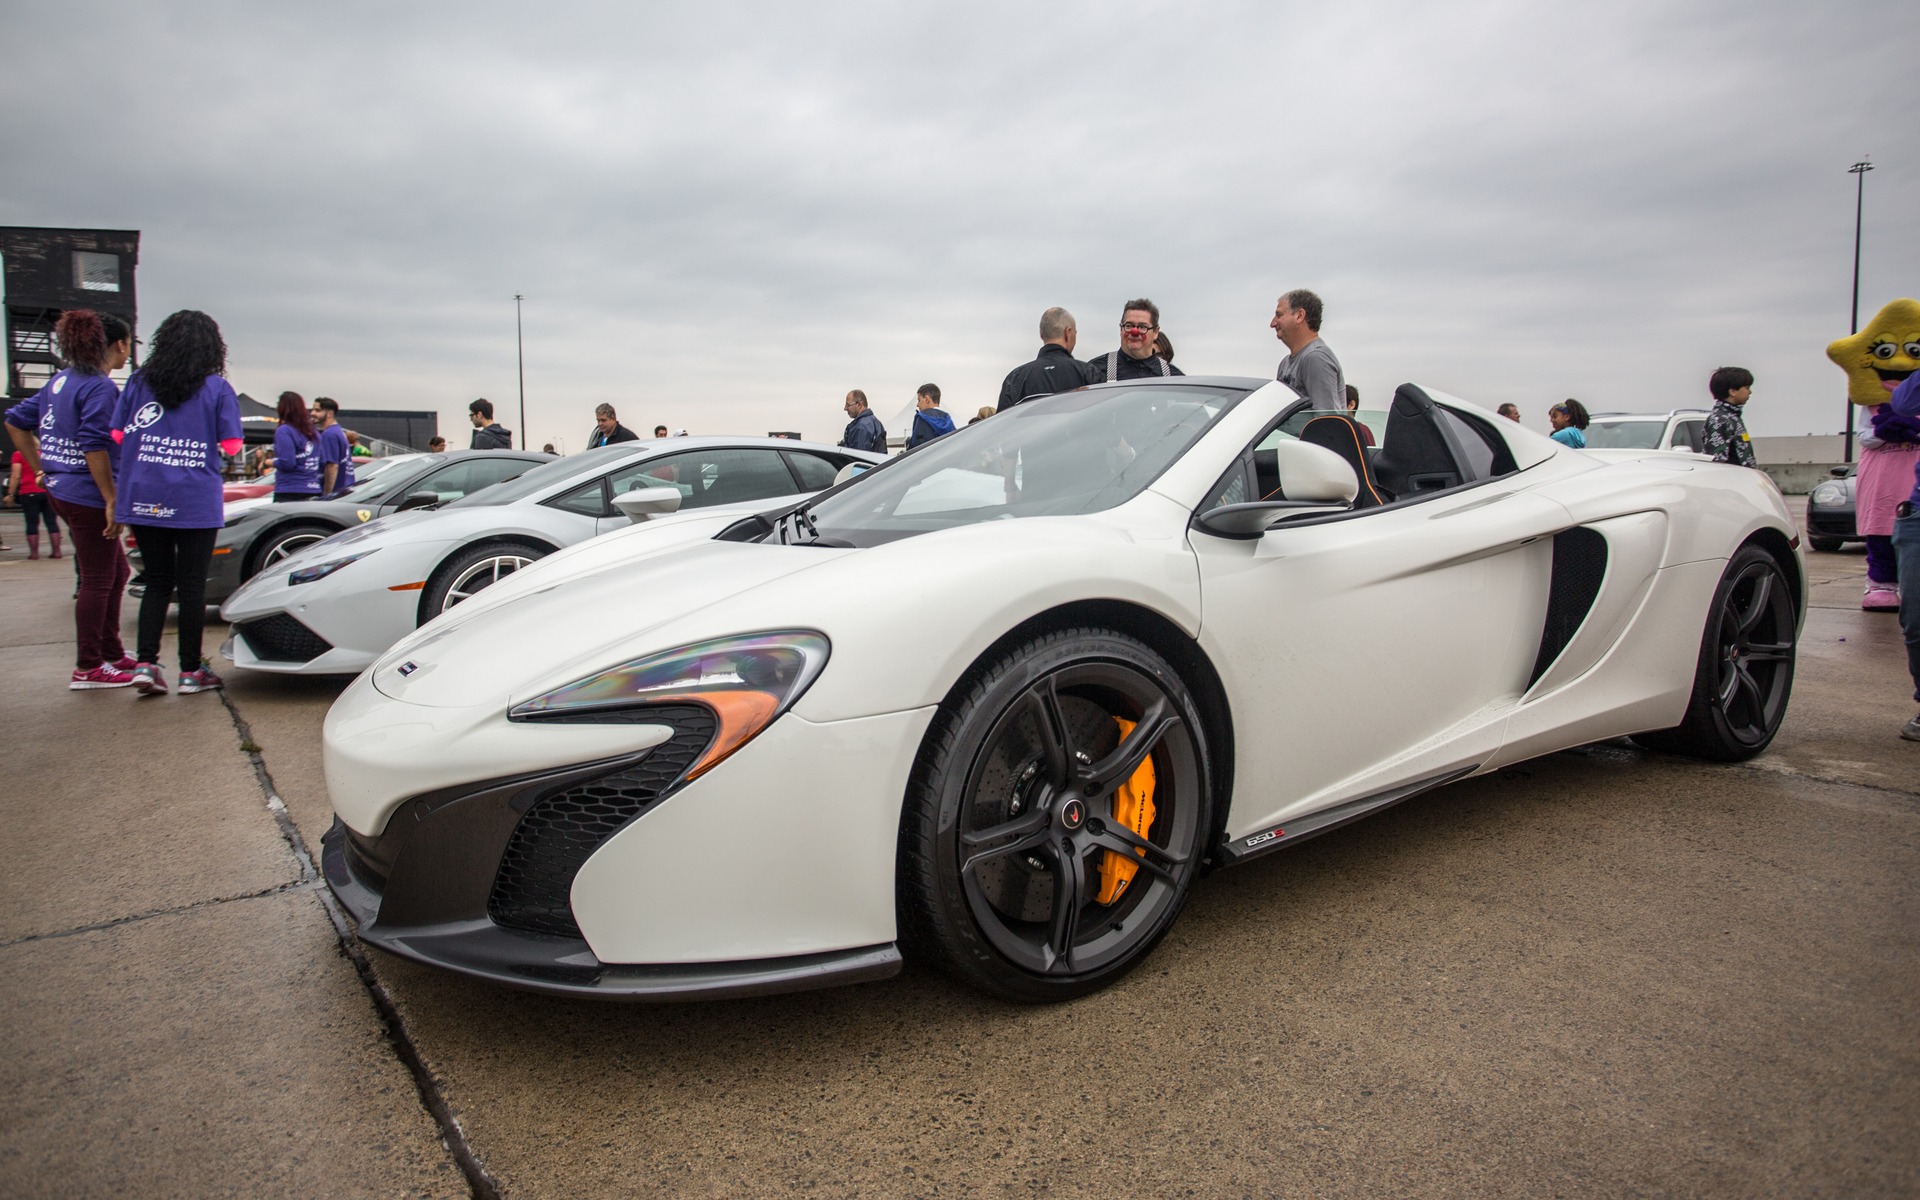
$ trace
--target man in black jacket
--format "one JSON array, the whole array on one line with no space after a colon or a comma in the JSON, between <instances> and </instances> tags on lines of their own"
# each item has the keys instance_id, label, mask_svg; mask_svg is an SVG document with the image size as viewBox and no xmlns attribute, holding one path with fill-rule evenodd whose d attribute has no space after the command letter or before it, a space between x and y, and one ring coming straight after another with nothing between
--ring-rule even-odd
<instances>
[{"instance_id":1,"label":"man in black jacket","mask_svg":"<svg viewBox=\"0 0 1920 1200\"><path fill-rule=\"evenodd\" d=\"M596 425L586 444L587 450L615 443L639 440L637 434L618 422L615 410L610 404L602 403L596 407Z\"/></svg>"},{"instance_id":2,"label":"man in black jacket","mask_svg":"<svg viewBox=\"0 0 1920 1200\"><path fill-rule=\"evenodd\" d=\"M1179 376L1185 373L1155 354L1155 343L1159 328L1159 310L1151 300L1142 298L1128 301L1124 307L1121 324L1122 342L1119 349L1087 361L1091 382Z\"/></svg>"},{"instance_id":3,"label":"man in black jacket","mask_svg":"<svg viewBox=\"0 0 1920 1200\"><path fill-rule=\"evenodd\" d=\"M1003 412L1025 401L1076 389L1090 381L1091 376L1086 366L1071 356L1077 341L1077 325L1072 314L1058 305L1045 311L1040 320L1039 329L1043 344L1037 357L1032 361L1014 369L1003 382L996 411Z\"/></svg>"},{"instance_id":4,"label":"man in black jacket","mask_svg":"<svg viewBox=\"0 0 1920 1200\"><path fill-rule=\"evenodd\" d=\"M883 425L871 411L864 391L856 389L848 393L843 403L843 409L850 419L839 445L852 449L869 451L885 454L887 450L887 438Z\"/></svg>"},{"instance_id":5,"label":"man in black jacket","mask_svg":"<svg viewBox=\"0 0 1920 1200\"><path fill-rule=\"evenodd\" d=\"M510 431L493 421L493 405L483 397L472 402L469 407L470 420L474 429L469 449L512 449L512 436Z\"/></svg>"}]
</instances>

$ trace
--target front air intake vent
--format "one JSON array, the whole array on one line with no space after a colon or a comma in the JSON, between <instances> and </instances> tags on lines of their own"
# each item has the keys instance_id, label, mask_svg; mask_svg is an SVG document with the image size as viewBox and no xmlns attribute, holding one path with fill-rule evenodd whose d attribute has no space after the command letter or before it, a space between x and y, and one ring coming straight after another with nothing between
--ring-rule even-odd
<instances>
[{"instance_id":1,"label":"front air intake vent","mask_svg":"<svg viewBox=\"0 0 1920 1200\"><path fill-rule=\"evenodd\" d=\"M332 649L332 644L292 616L285 613L277 613L267 617L241 622L234 629L260 659L267 661L294 663L309 662Z\"/></svg>"},{"instance_id":2,"label":"front air intake vent","mask_svg":"<svg viewBox=\"0 0 1920 1200\"><path fill-rule=\"evenodd\" d=\"M1588 615L1599 592L1606 573L1608 550L1605 536L1589 528L1577 527L1558 533L1554 538L1550 595L1537 657L1527 685L1535 684L1564 650Z\"/></svg>"},{"instance_id":3,"label":"front air intake vent","mask_svg":"<svg viewBox=\"0 0 1920 1200\"><path fill-rule=\"evenodd\" d=\"M601 776L573 783L536 799L517 823L504 852L488 901L488 914L497 925L517 930L575 938L582 936L570 908L570 888L579 869L602 844L668 794L711 741L718 726L713 711L701 705L660 705L572 715L568 723L635 723L669 725L676 731L671 739L653 749L640 761Z\"/></svg>"}]
</instances>

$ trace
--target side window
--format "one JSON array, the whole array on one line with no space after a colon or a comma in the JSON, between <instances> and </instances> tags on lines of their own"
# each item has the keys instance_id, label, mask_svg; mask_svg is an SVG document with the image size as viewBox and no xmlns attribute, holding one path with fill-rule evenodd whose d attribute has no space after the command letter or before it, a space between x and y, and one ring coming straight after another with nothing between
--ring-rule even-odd
<instances>
[{"instance_id":1,"label":"side window","mask_svg":"<svg viewBox=\"0 0 1920 1200\"><path fill-rule=\"evenodd\" d=\"M1488 478L1498 473L1494 467L1495 449L1477 427L1449 409L1435 405L1434 412L1440 423L1451 432L1466 460L1460 464L1462 471L1461 484L1474 482Z\"/></svg>"},{"instance_id":2,"label":"side window","mask_svg":"<svg viewBox=\"0 0 1920 1200\"><path fill-rule=\"evenodd\" d=\"M585 516L595 518L612 515L605 496L605 480L596 480L577 488L561 497L549 502L552 507Z\"/></svg>"},{"instance_id":3,"label":"side window","mask_svg":"<svg viewBox=\"0 0 1920 1200\"><path fill-rule=\"evenodd\" d=\"M776 450L713 448L650 459L615 472L606 478L615 496L637 488L665 486L675 487L682 495L682 511L794 494L797 489L793 476Z\"/></svg>"},{"instance_id":4,"label":"side window","mask_svg":"<svg viewBox=\"0 0 1920 1200\"><path fill-rule=\"evenodd\" d=\"M1704 453L1704 422L1700 420L1687 420L1679 423L1675 428L1670 444L1671 448Z\"/></svg>"},{"instance_id":5,"label":"side window","mask_svg":"<svg viewBox=\"0 0 1920 1200\"><path fill-rule=\"evenodd\" d=\"M534 464L519 460L500 460L475 458L453 464L429 475L406 490L409 495L429 490L439 496L442 503L448 503L489 486L516 477Z\"/></svg>"},{"instance_id":6,"label":"side window","mask_svg":"<svg viewBox=\"0 0 1920 1200\"><path fill-rule=\"evenodd\" d=\"M815 454L802 452L785 452L784 456L799 478L803 490L823 490L831 485L841 465Z\"/></svg>"}]
</instances>

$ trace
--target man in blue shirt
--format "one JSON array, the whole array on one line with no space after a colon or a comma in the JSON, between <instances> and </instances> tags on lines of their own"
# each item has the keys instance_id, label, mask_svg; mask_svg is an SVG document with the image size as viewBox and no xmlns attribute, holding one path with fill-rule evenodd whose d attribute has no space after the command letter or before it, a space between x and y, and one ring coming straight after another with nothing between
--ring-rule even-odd
<instances>
[{"instance_id":1,"label":"man in blue shirt","mask_svg":"<svg viewBox=\"0 0 1920 1200\"><path fill-rule=\"evenodd\" d=\"M852 449L869 451L885 454L887 450L886 435L883 425L871 411L864 391L856 389L847 393L842 407L850 419L839 445Z\"/></svg>"},{"instance_id":2,"label":"man in blue shirt","mask_svg":"<svg viewBox=\"0 0 1920 1200\"><path fill-rule=\"evenodd\" d=\"M343 428L338 423L338 403L331 398L319 397L314 402L312 413L314 424L318 432L317 443L321 474L320 495L324 498L340 494L353 486L352 445Z\"/></svg>"}]
</instances>

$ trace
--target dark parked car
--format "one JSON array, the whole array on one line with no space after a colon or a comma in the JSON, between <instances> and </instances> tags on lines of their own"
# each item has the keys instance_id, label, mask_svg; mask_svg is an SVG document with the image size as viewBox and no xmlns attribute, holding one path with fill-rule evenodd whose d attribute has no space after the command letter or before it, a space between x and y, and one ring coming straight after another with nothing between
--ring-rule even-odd
<instances>
[{"instance_id":1,"label":"dark parked car","mask_svg":"<svg viewBox=\"0 0 1920 1200\"><path fill-rule=\"evenodd\" d=\"M1815 551L1839 551L1845 542L1863 540L1857 532L1856 515L1856 464L1831 469L1836 477L1816 485L1808 497L1807 520L1810 547Z\"/></svg>"}]
</instances>

